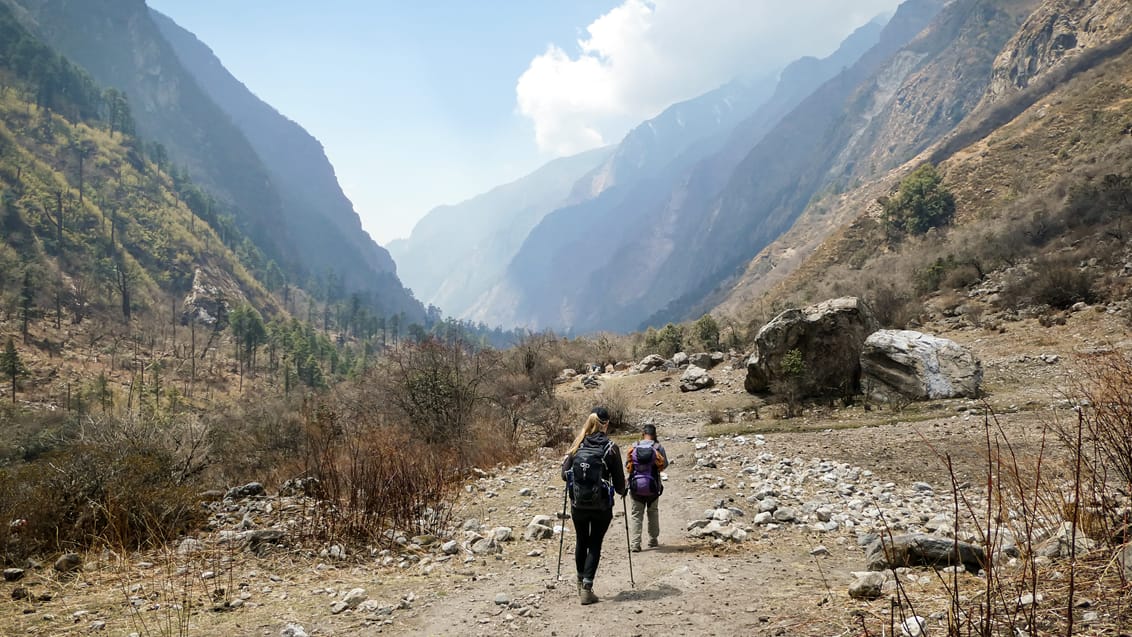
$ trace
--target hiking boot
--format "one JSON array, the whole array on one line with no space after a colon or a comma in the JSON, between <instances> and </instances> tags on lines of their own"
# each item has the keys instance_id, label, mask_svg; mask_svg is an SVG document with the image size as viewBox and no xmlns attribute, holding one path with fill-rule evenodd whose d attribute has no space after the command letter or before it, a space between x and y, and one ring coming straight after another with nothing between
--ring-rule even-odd
<instances>
[{"instance_id":1,"label":"hiking boot","mask_svg":"<svg viewBox=\"0 0 1132 637\"><path fill-rule=\"evenodd\" d=\"M592 585L584 585L581 590L580 595L580 601L581 605L587 605L595 603L599 601L598 597L592 592Z\"/></svg>"},{"instance_id":2,"label":"hiking boot","mask_svg":"<svg viewBox=\"0 0 1132 637\"><path fill-rule=\"evenodd\" d=\"M639 545L633 545L630 550L633 552L640 552L641 550L641 546Z\"/></svg>"},{"instance_id":3,"label":"hiking boot","mask_svg":"<svg viewBox=\"0 0 1132 637\"><path fill-rule=\"evenodd\" d=\"M655 548L659 546L659 542L657 538L653 538L648 541L647 547L651 548Z\"/></svg>"}]
</instances>

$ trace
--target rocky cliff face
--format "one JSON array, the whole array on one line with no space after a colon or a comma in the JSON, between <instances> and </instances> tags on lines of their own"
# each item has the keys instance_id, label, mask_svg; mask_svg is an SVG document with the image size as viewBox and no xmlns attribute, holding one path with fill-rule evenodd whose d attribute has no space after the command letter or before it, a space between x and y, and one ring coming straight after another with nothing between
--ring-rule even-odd
<instances>
[{"instance_id":1,"label":"rocky cliff face","mask_svg":"<svg viewBox=\"0 0 1132 637\"><path fill-rule=\"evenodd\" d=\"M715 299L723 313L742 314L775 284L779 290L838 285L831 279L852 260L857 280L865 280L872 259L878 259L870 231L879 212L875 199L889 191L909 167L926 160L940 163L964 217L970 221L1030 215L1034 212L1017 201L1057 204L1063 198L1066 179L1081 179L1081 165L1088 165L1087 174L1127 171L1129 151L1127 132L1129 54L1132 49L1132 6L1122 0L1048 0L999 4L1010 10L1010 18L1022 17L1020 25L993 58L981 100L958 125L907 164L867 180L841 195L825 197L809 206L792 229L770 245ZM970 104L975 96L969 89L963 103Z\"/></svg>"},{"instance_id":2,"label":"rocky cliff face","mask_svg":"<svg viewBox=\"0 0 1132 637\"><path fill-rule=\"evenodd\" d=\"M991 101L1027 88L1036 77L1058 65L1067 57L1074 57L1086 50L1111 41L1127 32L1132 24L1132 4L1121 0L1100 0L1089 2L1074 0L1057 0L1044 3L1031 14L995 61L990 93Z\"/></svg>"}]
</instances>

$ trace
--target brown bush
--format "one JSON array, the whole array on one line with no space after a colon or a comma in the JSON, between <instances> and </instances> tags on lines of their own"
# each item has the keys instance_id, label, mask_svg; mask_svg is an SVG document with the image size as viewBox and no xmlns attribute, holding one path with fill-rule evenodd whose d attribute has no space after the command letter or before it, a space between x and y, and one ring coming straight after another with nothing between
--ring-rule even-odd
<instances>
[{"instance_id":1,"label":"brown bush","mask_svg":"<svg viewBox=\"0 0 1132 637\"><path fill-rule=\"evenodd\" d=\"M1089 273L1081 270L1067 260L1048 259L1036 262L1032 270L1004 290L1004 299L1015 308L1031 305L1046 305L1055 309L1064 310L1079 302L1093 303L1098 299L1093 278Z\"/></svg>"},{"instance_id":2,"label":"brown bush","mask_svg":"<svg viewBox=\"0 0 1132 637\"><path fill-rule=\"evenodd\" d=\"M175 458L166 450L152 445L128 444L118 441L113 444L76 443L31 462L0 471L0 521L0 558L6 563L14 563L28 557L68 550L81 550L100 544L129 548L158 546L176 538L203 521L193 486L177 480L170 468L176 466Z\"/></svg>"},{"instance_id":3,"label":"brown bush","mask_svg":"<svg viewBox=\"0 0 1132 637\"><path fill-rule=\"evenodd\" d=\"M602 388L600 395L592 406L600 405L605 407L609 413L610 417L609 432L628 431L632 426L632 414L631 401L627 392L618 387L607 385Z\"/></svg>"},{"instance_id":4,"label":"brown bush","mask_svg":"<svg viewBox=\"0 0 1132 637\"><path fill-rule=\"evenodd\" d=\"M205 416L209 431L210 465L206 475L209 482L222 485L241 484L252 480L270 482L277 478L287 479L292 475L275 476L289 461L299 456L303 446L303 419L301 411L302 404L300 398L276 396L242 400L234 405L217 408Z\"/></svg>"},{"instance_id":5,"label":"brown bush","mask_svg":"<svg viewBox=\"0 0 1132 637\"><path fill-rule=\"evenodd\" d=\"M461 468L467 463L461 445L429 444L400 427L384 426L370 418L355 418L353 414L341 413L325 402L310 408L305 427L304 474L320 480L320 497L306 532L306 539L321 542L353 542L369 545L390 545L394 539L392 531L409 534L426 533L436 534L447 528L450 514L449 504L460 483Z\"/></svg>"}]
</instances>

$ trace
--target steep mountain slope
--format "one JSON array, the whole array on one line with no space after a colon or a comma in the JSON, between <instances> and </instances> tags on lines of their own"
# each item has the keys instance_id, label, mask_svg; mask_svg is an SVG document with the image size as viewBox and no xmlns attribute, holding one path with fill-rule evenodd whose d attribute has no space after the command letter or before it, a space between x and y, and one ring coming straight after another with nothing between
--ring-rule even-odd
<instances>
[{"instance_id":1,"label":"steep mountain slope","mask_svg":"<svg viewBox=\"0 0 1132 637\"><path fill-rule=\"evenodd\" d=\"M815 88L860 57L878 41L883 25L875 20L851 35L834 54L822 60L806 58L787 66L770 92L770 82L745 102L734 101L732 84L685 104L677 105L631 132L606 164L577 185L574 198L580 204L551 213L532 233L502 281L478 303L471 317L490 321L581 329L632 327L653 310L641 308L641 281L649 282L656 267L673 251L675 242L662 215L671 205L693 197L707 198L719 190L727 173L777 121ZM705 121L710 125L705 136L675 153L654 147L669 137L655 133ZM745 105L731 110L733 117L720 121L712 104ZM626 260L626 246L635 246L639 249ZM596 192L601 195L587 203L584 197ZM608 271L622 273L624 278L610 277ZM637 181L625 183L626 174Z\"/></svg>"},{"instance_id":2,"label":"steep mountain slope","mask_svg":"<svg viewBox=\"0 0 1132 637\"><path fill-rule=\"evenodd\" d=\"M180 319L178 301L193 289L209 288L235 305L246 300L268 315L279 312L273 297L248 273L215 228L196 216L179 194L192 188L163 172L139 152L142 140L121 131L124 121L106 113L101 90L84 73L23 30L7 5L0 5L0 162L0 298L5 301L6 315L18 303L24 315L24 327L46 313L38 308L51 308L57 341L36 344L42 349L73 347L79 326L90 317L100 322L113 315L126 326L135 315L160 316L163 325ZM63 315L72 329L61 329Z\"/></svg>"},{"instance_id":3,"label":"steep mountain slope","mask_svg":"<svg viewBox=\"0 0 1132 637\"><path fill-rule=\"evenodd\" d=\"M735 316L748 314L753 304L766 297L822 295L831 291L861 294L876 281L896 290L909 288L912 275L940 257L953 261L978 260L983 271L1017 262L1026 251L1040 249L1040 237L1068 231L1056 220L1066 209L1066 195L1107 174L1132 174L1132 148L1128 136L1132 105L1132 6L1121 0L1046 0L1036 7L995 59L982 101L950 135L909 162L909 167L926 159L939 162L949 188L956 194L959 229L878 251L884 237L878 221L877 197L888 192L907 169L906 165L839 196L812 204L791 230L764 250L721 298L718 312ZM1107 250L1090 240L1094 262ZM1068 225L1095 223L1079 218Z\"/></svg>"},{"instance_id":4,"label":"steep mountain slope","mask_svg":"<svg viewBox=\"0 0 1132 637\"><path fill-rule=\"evenodd\" d=\"M697 312L711 305L702 301L718 285L791 226L814 197L824 190L836 190L879 174L907 160L947 134L976 106L991 81L993 60L1038 1L1003 3L981 0L960 0L948 4L919 36L897 51L876 51L809 98L745 158L705 218L692 209L683 216L690 238L680 258L669 261L657 278L664 286L687 291L656 319L683 317L691 307Z\"/></svg>"},{"instance_id":5,"label":"steep mountain slope","mask_svg":"<svg viewBox=\"0 0 1132 637\"><path fill-rule=\"evenodd\" d=\"M388 298L402 293L395 277L396 266L387 251L376 244L362 228L360 219L341 189L320 143L298 124L288 119L256 96L227 71L207 46L167 17L151 10L150 15L182 64L206 93L231 119L244 134L267 170L281 197L281 207L291 237L304 256L304 264L314 275L334 270L348 288L366 289L378 284L379 293Z\"/></svg>"},{"instance_id":6,"label":"steep mountain slope","mask_svg":"<svg viewBox=\"0 0 1132 637\"><path fill-rule=\"evenodd\" d=\"M604 148L552 161L525 177L458 204L436 207L416 224L409 239L392 242L388 248L398 263L401 278L423 302L441 307L449 314L459 316L497 280L531 229L549 212L560 206L566 199L575 183L609 156L611 149Z\"/></svg>"},{"instance_id":7,"label":"steep mountain slope","mask_svg":"<svg viewBox=\"0 0 1132 637\"><path fill-rule=\"evenodd\" d=\"M388 313L403 311L413 318L424 317L423 307L396 281L388 255L372 244L368 252L346 233L356 219L336 188L328 185L333 176L316 142L295 129L270 116L262 104L226 84L223 75L201 73L212 82L239 118L221 108L185 67L141 0L90 0L79 4L62 0L2 0L17 9L27 24L46 42L83 66L100 84L121 89L129 99L140 134L163 145L173 165L186 167L193 179L222 201L265 254L281 264L292 280L306 286L329 276L325 269L333 267L337 278L347 277L354 290L368 290L382 296L371 301ZM286 148L309 154L309 159L288 160L273 156L270 170L261 156L277 148L262 127L247 136L234 119L250 118L252 112L263 114L264 123ZM281 190L279 181L292 176L297 167L307 167L312 172L296 182ZM331 210L326 222L307 213L318 210ZM263 143L259 148L248 141L250 136Z\"/></svg>"}]
</instances>

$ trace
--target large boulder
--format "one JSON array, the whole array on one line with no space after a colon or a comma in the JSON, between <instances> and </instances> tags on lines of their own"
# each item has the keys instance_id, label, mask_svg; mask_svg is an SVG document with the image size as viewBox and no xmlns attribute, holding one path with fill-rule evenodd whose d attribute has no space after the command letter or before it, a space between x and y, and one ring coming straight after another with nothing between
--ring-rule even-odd
<instances>
[{"instance_id":1,"label":"large boulder","mask_svg":"<svg viewBox=\"0 0 1132 637\"><path fill-rule=\"evenodd\" d=\"M681 378L680 388L682 392L697 391L703 389L712 387L714 384L714 380L705 369L698 367L694 365L690 365L683 374Z\"/></svg>"},{"instance_id":2,"label":"large boulder","mask_svg":"<svg viewBox=\"0 0 1132 637\"><path fill-rule=\"evenodd\" d=\"M869 393L883 399L892 399L896 395L915 400L978 396L983 374L980 362L964 347L948 339L910 330L878 330L866 338L860 359L863 385Z\"/></svg>"},{"instance_id":3,"label":"large boulder","mask_svg":"<svg viewBox=\"0 0 1132 637\"><path fill-rule=\"evenodd\" d=\"M705 369L711 369L724 359L722 353L714 353L701 352L688 355L688 364L696 366ZM718 361L715 357L715 354L718 354Z\"/></svg>"},{"instance_id":4,"label":"large boulder","mask_svg":"<svg viewBox=\"0 0 1132 637\"><path fill-rule=\"evenodd\" d=\"M801 309L793 309L783 312L761 328L756 336L755 351L747 362L746 391L756 393L772 390L777 381L791 382L798 397L828 394L854 394L859 386L861 349L867 336L878 329L879 324L866 303L854 297L844 297L827 301ZM783 361L793 349L800 351L803 372L792 374L783 370Z\"/></svg>"},{"instance_id":5,"label":"large boulder","mask_svg":"<svg viewBox=\"0 0 1132 637\"><path fill-rule=\"evenodd\" d=\"M666 359L656 354L650 354L644 358L635 366L634 370L638 373L645 373L660 369L664 369L667 363Z\"/></svg>"},{"instance_id":6,"label":"large boulder","mask_svg":"<svg viewBox=\"0 0 1132 637\"><path fill-rule=\"evenodd\" d=\"M923 534L906 534L888 538L877 539L866 550L867 569L871 571L880 571L902 567L912 567L923 566L939 568L949 566L961 566L970 572L978 572L985 563L984 550L979 546L942 537Z\"/></svg>"}]
</instances>

